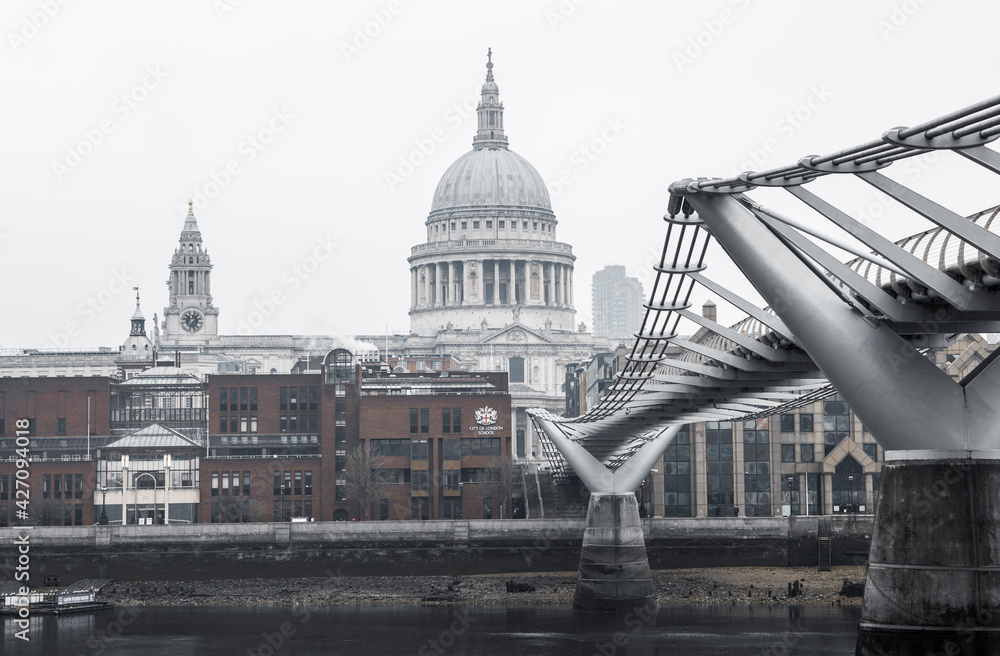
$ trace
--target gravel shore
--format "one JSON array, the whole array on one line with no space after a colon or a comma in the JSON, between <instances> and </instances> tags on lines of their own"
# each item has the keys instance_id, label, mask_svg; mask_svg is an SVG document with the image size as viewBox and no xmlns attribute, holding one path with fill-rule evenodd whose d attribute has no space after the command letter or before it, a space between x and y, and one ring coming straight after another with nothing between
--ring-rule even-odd
<instances>
[{"instance_id":1,"label":"gravel shore","mask_svg":"<svg viewBox=\"0 0 1000 656\"><path fill-rule=\"evenodd\" d=\"M122 605L241 605L409 605L418 604L571 606L576 582L576 572L559 573L501 574L463 576L322 577L287 579L255 579L183 581L111 582L101 591L99 598ZM662 605L729 604L737 605L828 604L861 604L861 598L840 595L845 579L863 582L866 568L858 566L834 567L832 572L819 572L814 568L776 568L756 567L687 569L654 571L653 578L658 602ZM799 594L788 596L789 585L799 581ZM513 582L513 588L526 591L508 592L508 582Z\"/></svg>"}]
</instances>

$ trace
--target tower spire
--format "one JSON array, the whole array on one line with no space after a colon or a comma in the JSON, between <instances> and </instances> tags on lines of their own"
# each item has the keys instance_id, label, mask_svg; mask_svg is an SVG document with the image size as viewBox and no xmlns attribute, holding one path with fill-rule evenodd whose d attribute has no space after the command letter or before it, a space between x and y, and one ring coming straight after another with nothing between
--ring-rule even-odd
<instances>
[{"instance_id":1,"label":"tower spire","mask_svg":"<svg viewBox=\"0 0 1000 656\"><path fill-rule=\"evenodd\" d=\"M478 120L478 130L473 142L473 149L486 148L507 148L508 142L503 129L503 105L499 99L499 91L493 75L492 49L488 48L488 61L486 65L487 72L486 79L481 92L481 100L477 108Z\"/></svg>"}]
</instances>

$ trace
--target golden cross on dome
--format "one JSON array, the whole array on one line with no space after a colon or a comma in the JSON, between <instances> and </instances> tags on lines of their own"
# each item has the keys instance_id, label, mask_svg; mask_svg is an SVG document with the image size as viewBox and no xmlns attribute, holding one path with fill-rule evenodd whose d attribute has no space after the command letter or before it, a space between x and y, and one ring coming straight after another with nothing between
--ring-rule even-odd
<instances>
[{"instance_id":1,"label":"golden cross on dome","mask_svg":"<svg viewBox=\"0 0 1000 656\"><path fill-rule=\"evenodd\" d=\"M137 306L139 303L139 292L140 288L138 285L132 288L136 291L136 296Z\"/></svg>"}]
</instances>

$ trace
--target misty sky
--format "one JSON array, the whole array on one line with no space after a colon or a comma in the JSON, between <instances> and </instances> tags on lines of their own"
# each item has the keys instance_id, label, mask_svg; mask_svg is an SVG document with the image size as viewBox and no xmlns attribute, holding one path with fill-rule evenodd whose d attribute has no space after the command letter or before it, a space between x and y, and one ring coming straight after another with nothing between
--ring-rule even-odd
<instances>
[{"instance_id":1,"label":"misty sky","mask_svg":"<svg viewBox=\"0 0 1000 656\"><path fill-rule=\"evenodd\" d=\"M649 268L659 254L669 183L678 179L767 169L877 138L891 127L911 125L998 94L1000 73L995 32L1000 6L984 2L719 0L715 2L560 0L529 2L177 0L167 2L7 0L0 15L3 148L0 164L0 270L5 278L0 347L115 347L126 338L138 283L146 318L164 314L168 268L190 197L214 265L212 289L222 332L230 335L276 289L285 300L255 332L261 334L352 334L408 331L410 247L426 240L424 223L437 182L449 164L472 147L475 105L491 46L511 149L529 160L549 183L560 239L574 247L577 319L590 325L590 277L606 264L620 264L650 287ZM997 193L971 164L934 158L888 169L889 174L965 215L998 204ZM862 185L830 182L845 211L869 215L875 227L896 239L927 227ZM772 203L795 209L778 191ZM720 304L720 319L737 320ZM729 275L722 262L713 277Z\"/></svg>"}]
</instances>

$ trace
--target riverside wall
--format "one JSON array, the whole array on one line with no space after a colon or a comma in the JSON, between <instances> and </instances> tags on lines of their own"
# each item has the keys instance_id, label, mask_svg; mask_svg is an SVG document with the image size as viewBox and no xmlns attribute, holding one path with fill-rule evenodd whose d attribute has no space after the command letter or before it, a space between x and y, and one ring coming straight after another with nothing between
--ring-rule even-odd
<instances>
[{"instance_id":1,"label":"riverside wall","mask_svg":"<svg viewBox=\"0 0 1000 656\"><path fill-rule=\"evenodd\" d=\"M19 536L28 533L31 581L37 585L46 576L59 576L64 583L82 578L103 578L121 580L187 580L321 576L415 575L449 575L543 571L572 571L578 568L584 525L584 519L411 521L202 524L159 526L107 526L0 528L0 580L13 580L19 556ZM818 561L817 517L783 518L655 518L642 520L650 565L654 569L739 566L815 566ZM832 561L834 565L866 565L873 523L872 516L833 516Z\"/></svg>"}]
</instances>

